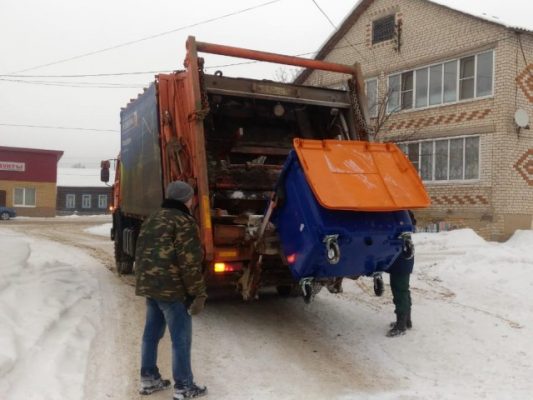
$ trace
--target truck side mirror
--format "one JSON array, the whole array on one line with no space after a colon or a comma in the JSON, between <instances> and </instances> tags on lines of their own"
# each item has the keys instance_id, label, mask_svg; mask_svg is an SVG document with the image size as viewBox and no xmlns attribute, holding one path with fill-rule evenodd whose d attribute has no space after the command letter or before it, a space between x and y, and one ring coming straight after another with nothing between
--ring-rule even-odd
<instances>
[{"instance_id":1,"label":"truck side mirror","mask_svg":"<svg viewBox=\"0 0 533 400\"><path fill-rule=\"evenodd\" d=\"M102 182L108 183L109 181L110 175L109 171L110 165L110 161L106 160L105 161L101 161L101 173L100 178Z\"/></svg>"}]
</instances>

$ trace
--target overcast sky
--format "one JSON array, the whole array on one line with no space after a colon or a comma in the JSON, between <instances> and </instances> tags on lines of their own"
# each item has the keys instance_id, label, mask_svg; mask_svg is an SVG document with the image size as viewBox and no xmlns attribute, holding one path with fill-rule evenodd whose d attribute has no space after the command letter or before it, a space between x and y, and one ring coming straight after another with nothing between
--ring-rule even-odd
<instances>
[{"instance_id":1,"label":"overcast sky","mask_svg":"<svg viewBox=\"0 0 533 400\"><path fill-rule=\"evenodd\" d=\"M197 40L294 55L315 52L333 31L333 27L317 7L315 1L335 25L339 24L353 7L357 0L196 0L192 1L160 0L143 1L133 0L0 0L0 145L61 150L65 153L59 165L67 167L79 162L91 167L98 166L99 160L115 157L119 150L119 112L122 107L153 79L154 72L144 74L91 77L63 77L74 75L180 70L185 54L185 42L188 35L195 35ZM528 20L533 13L532 0L438 0L458 6L471 6L519 25L533 25ZM257 63L240 66L219 67L225 75L275 79L280 66ZM242 61L205 54L206 66L215 66ZM104 132L90 130L30 128L8 124L108 130ZM152 36L156 37L106 51L101 50ZM8 74L26 75L26 77L13 77ZM92 52L97 54L77 57Z\"/></svg>"}]
</instances>

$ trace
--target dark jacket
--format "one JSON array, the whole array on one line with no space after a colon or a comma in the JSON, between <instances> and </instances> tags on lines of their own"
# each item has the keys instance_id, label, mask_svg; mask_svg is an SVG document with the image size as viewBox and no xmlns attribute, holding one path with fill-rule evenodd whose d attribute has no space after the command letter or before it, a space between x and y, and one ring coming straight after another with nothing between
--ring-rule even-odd
<instances>
[{"instance_id":1,"label":"dark jacket","mask_svg":"<svg viewBox=\"0 0 533 400\"><path fill-rule=\"evenodd\" d=\"M136 294L162 301L178 301L185 302L188 298L206 294L206 289L202 271L202 265L203 253L196 222L185 205L177 200L164 200L162 208L147 218L142 225L136 246L135 268L136 280Z\"/></svg>"}]
</instances>

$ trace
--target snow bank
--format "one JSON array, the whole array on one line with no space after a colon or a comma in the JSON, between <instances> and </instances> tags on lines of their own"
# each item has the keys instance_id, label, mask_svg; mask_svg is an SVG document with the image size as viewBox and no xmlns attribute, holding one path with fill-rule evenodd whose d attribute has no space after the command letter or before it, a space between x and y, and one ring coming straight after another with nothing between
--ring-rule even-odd
<instances>
[{"instance_id":1,"label":"snow bank","mask_svg":"<svg viewBox=\"0 0 533 400\"><path fill-rule=\"evenodd\" d=\"M112 226L112 223L105 223L107 224L98 225L94 226L84 229L85 232L91 233L91 234L100 236L109 237L110 235L110 230Z\"/></svg>"},{"instance_id":2,"label":"snow bank","mask_svg":"<svg viewBox=\"0 0 533 400\"><path fill-rule=\"evenodd\" d=\"M52 242L33 239L6 229L0 229L0 247L2 254L0 261L0 396L1 400L36 399L81 399L83 395L83 384L90 345L98 325L99 300L97 296L97 282L88 268L96 262L78 250Z\"/></svg>"}]
</instances>

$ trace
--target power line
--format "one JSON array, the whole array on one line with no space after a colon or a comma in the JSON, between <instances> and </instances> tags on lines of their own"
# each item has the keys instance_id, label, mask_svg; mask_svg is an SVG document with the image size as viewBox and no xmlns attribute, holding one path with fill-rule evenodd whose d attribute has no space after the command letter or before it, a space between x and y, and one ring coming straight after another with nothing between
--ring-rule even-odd
<instances>
[{"instance_id":1,"label":"power line","mask_svg":"<svg viewBox=\"0 0 533 400\"><path fill-rule=\"evenodd\" d=\"M15 127L37 128L42 129L51 129L70 130L85 131L100 132L104 132L119 133L119 130L103 129L92 128L72 127L57 126L37 125L12 124L0 123L0 126Z\"/></svg>"},{"instance_id":2,"label":"power line","mask_svg":"<svg viewBox=\"0 0 533 400\"><path fill-rule=\"evenodd\" d=\"M331 19L319 5L316 1L317 0L312 0L312 1L316 7L322 14L327 20L334 29L336 30L338 29ZM343 38L349 45L351 47L362 57L364 61L368 61L367 60L361 53L358 49L357 50L353 44L344 36Z\"/></svg>"},{"instance_id":3,"label":"power line","mask_svg":"<svg viewBox=\"0 0 533 400\"><path fill-rule=\"evenodd\" d=\"M8 79L4 79L0 78L0 81L8 82L29 84L72 88L94 88L117 89L138 89L142 88L146 86L146 84L133 84L103 83L81 82L69 82L65 81L61 82L39 81L24 80Z\"/></svg>"},{"instance_id":4,"label":"power line","mask_svg":"<svg viewBox=\"0 0 533 400\"><path fill-rule=\"evenodd\" d=\"M187 29L210 23L244 13L279 2L280 0L273 0L230 13L208 19L195 23L183 26L167 31L130 41L121 43L116 45L101 49L66 58L17 71L10 73L12 74L16 74L42 68L86 57L113 50L141 42L149 40L166 35Z\"/></svg>"}]
</instances>

